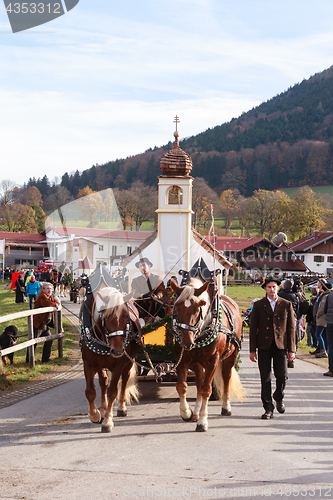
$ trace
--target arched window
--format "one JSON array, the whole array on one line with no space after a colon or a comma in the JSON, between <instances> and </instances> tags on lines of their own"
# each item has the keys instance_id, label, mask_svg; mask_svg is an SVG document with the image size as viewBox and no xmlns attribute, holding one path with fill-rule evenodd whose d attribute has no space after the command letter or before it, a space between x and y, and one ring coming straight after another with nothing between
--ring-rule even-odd
<instances>
[{"instance_id":1,"label":"arched window","mask_svg":"<svg viewBox=\"0 0 333 500\"><path fill-rule=\"evenodd\" d=\"M183 190L178 186L172 185L169 189L167 195L167 203L170 205L182 205L183 201Z\"/></svg>"}]
</instances>

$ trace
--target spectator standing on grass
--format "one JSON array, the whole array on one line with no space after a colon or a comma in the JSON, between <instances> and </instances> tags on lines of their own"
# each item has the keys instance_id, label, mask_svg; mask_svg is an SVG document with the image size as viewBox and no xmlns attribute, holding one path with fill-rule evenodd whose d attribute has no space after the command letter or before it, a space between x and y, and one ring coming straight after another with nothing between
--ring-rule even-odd
<instances>
[{"instance_id":1,"label":"spectator standing on grass","mask_svg":"<svg viewBox=\"0 0 333 500\"><path fill-rule=\"evenodd\" d=\"M40 290L40 285L38 281L37 282L34 275L32 275L25 288L25 292L26 296L29 296L29 305L30 309L33 309L33 302L35 302L37 296Z\"/></svg>"},{"instance_id":2,"label":"spectator standing on grass","mask_svg":"<svg viewBox=\"0 0 333 500\"><path fill-rule=\"evenodd\" d=\"M21 273L15 283L16 291L15 303L21 303L26 302L26 299L24 297L25 290L24 285L23 275Z\"/></svg>"},{"instance_id":3,"label":"spectator standing on grass","mask_svg":"<svg viewBox=\"0 0 333 500\"><path fill-rule=\"evenodd\" d=\"M326 316L324 310L326 300L327 296L330 292L332 285L324 279L320 279L318 283L319 294L317 299L314 304L314 313L316 316L316 332L317 346L316 351L311 352L311 354L314 354L316 358L320 358L327 357L327 353L326 326Z\"/></svg>"},{"instance_id":4,"label":"spectator standing on grass","mask_svg":"<svg viewBox=\"0 0 333 500\"><path fill-rule=\"evenodd\" d=\"M34 338L37 338L41 336L47 336L51 335L49 328L53 323L53 313L44 313L42 314L34 315L33 320L33 328ZM53 286L51 283L43 282L41 290L37 297L34 305L34 309L42 308L47 307L56 307L58 310L59 302L52 296ZM42 363L48 362L50 358L52 345L52 340L44 342L43 346ZM29 349L27 349L26 363L29 363ZM33 348L36 349L36 343Z\"/></svg>"},{"instance_id":5,"label":"spectator standing on grass","mask_svg":"<svg viewBox=\"0 0 333 500\"><path fill-rule=\"evenodd\" d=\"M333 293L330 293L327 297L325 302L324 311L326 315L326 332L328 347L328 371L323 374L325 376L333 377Z\"/></svg>"}]
</instances>

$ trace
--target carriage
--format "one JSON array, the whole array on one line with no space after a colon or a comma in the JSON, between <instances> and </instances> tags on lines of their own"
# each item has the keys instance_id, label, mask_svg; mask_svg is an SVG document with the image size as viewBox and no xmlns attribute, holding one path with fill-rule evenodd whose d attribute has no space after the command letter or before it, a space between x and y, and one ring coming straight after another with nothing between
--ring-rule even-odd
<instances>
[{"instance_id":1,"label":"carriage","mask_svg":"<svg viewBox=\"0 0 333 500\"><path fill-rule=\"evenodd\" d=\"M103 266L99 265L91 277L85 281L86 298L83 304L83 323L81 339L83 361L87 385L86 396L89 402L89 415L92 422L102 422L102 432L111 432L113 427L112 408L118 392L118 417L127 415L126 402L131 397L137 398L132 382L136 371L143 377L152 376L161 381L177 378L176 388L180 397L180 414L184 421L198 421L196 431L206 431L208 427L207 405L212 389L212 383L214 378L217 390L222 399L222 415L230 415L230 386L233 385L236 397L243 398L243 390L234 367L241 346L242 322L237 305L228 297L218 295L216 287L216 271L210 271L201 257L189 272L180 271L182 278L180 286L174 278L170 280L165 299L161 301L166 315L157 321L153 320L143 327L135 304L132 300L133 293L123 297L121 283L122 277L113 278ZM188 370L194 372L197 389L197 400L192 412L186 401ZM96 393L92 379L98 373L101 390L101 404L98 410L95 405ZM107 379L106 368L112 373L110 384ZM159 339L160 346L149 344L154 339ZM117 388L121 379L119 393Z\"/></svg>"}]
</instances>

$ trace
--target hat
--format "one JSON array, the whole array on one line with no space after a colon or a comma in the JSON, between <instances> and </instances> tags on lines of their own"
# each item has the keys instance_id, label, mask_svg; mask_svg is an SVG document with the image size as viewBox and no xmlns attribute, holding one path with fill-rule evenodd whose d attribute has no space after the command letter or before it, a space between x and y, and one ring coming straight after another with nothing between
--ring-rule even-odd
<instances>
[{"instance_id":1,"label":"hat","mask_svg":"<svg viewBox=\"0 0 333 500\"><path fill-rule=\"evenodd\" d=\"M268 283L273 282L277 283L278 286L279 284L280 286L281 282L282 281L277 278L273 276L268 276L267 278L266 276L264 283L260 286L263 288L265 288Z\"/></svg>"},{"instance_id":2,"label":"hat","mask_svg":"<svg viewBox=\"0 0 333 500\"><path fill-rule=\"evenodd\" d=\"M293 280L289 279L288 279L284 281L283 288L287 290L292 288L294 284Z\"/></svg>"},{"instance_id":3,"label":"hat","mask_svg":"<svg viewBox=\"0 0 333 500\"><path fill-rule=\"evenodd\" d=\"M144 262L148 264L151 268L153 265L148 258L144 257L145 258L139 258L141 259L137 262L135 264L136 267L139 268L139 264Z\"/></svg>"}]
</instances>

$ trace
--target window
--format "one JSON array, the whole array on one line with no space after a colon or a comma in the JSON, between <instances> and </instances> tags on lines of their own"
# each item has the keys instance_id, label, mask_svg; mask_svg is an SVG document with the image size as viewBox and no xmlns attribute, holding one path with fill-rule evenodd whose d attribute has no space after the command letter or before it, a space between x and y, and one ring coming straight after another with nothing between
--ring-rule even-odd
<instances>
[{"instance_id":1,"label":"window","mask_svg":"<svg viewBox=\"0 0 333 500\"><path fill-rule=\"evenodd\" d=\"M132 251L132 247L130 246L128 246L127 249L127 255L131 255Z\"/></svg>"},{"instance_id":2,"label":"window","mask_svg":"<svg viewBox=\"0 0 333 500\"><path fill-rule=\"evenodd\" d=\"M314 258L314 262L324 262L324 256L319 255L315 255Z\"/></svg>"},{"instance_id":3,"label":"window","mask_svg":"<svg viewBox=\"0 0 333 500\"><path fill-rule=\"evenodd\" d=\"M99 251L103 251L103 245L99 245Z\"/></svg>"},{"instance_id":4,"label":"window","mask_svg":"<svg viewBox=\"0 0 333 500\"><path fill-rule=\"evenodd\" d=\"M183 190L178 186L173 185L168 191L168 204L170 204L181 205L183 202Z\"/></svg>"},{"instance_id":5,"label":"window","mask_svg":"<svg viewBox=\"0 0 333 500\"><path fill-rule=\"evenodd\" d=\"M327 262L333 263L333 256L328 256L327 258Z\"/></svg>"},{"instance_id":6,"label":"window","mask_svg":"<svg viewBox=\"0 0 333 500\"><path fill-rule=\"evenodd\" d=\"M116 256L117 254L117 247L118 246L114 245L112 247L112 256Z\"/></svg>"}]
</instances>

